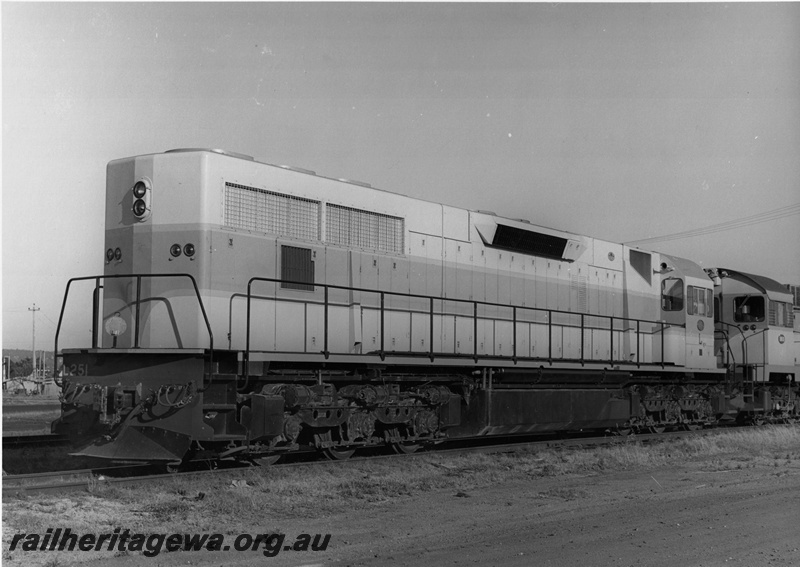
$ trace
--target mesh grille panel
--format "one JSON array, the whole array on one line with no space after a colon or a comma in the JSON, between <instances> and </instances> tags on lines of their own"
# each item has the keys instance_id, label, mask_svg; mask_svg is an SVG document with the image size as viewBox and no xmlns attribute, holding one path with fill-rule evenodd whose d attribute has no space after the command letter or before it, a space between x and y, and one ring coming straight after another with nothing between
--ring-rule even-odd
<instances>
[{"instance_id":1,"label":"mesh grille panel","mask_svg":"<svg viewBox=\"0 0 800 567\"><path fill-rule=\"evenodd\" d=\"M282 288L303 290L308 291L314 291L314 263L312 259L312 253L311 249L282 245L281 248L281 278L289 282L304 282L302 283L281 283Z\"/></svg>"},{"instance_id":2,"label":"mesh grille panel","mask_svg":"<svg viewBox=\"0 0 800 567\"><path fill-rule=\"evenodd\" d=\"M784 302L769 301L768 323L772 326L792 327L794 322L794 315L791 304Z\"/></svg>"},{"instance_id":3,"label":"mesh grille panel","mask_svg":"<svg viewBox=\"0 0 800 567\"><path fill-rule=\"evenodd\" d=\"M320 202L231 183L225 183L225 217L224 224L228 227L303 239L316 240L320 238L319 230L320 218Z\"/></svg>"},{"instance_id":4,"label":"mesh grille panel","mask_svg":"<svg viewBox=\"0 0 800 567\"><path fill-rule=\"evenodd\" d=\"M588 296L587 292L588 282L588 278L584 276L571 275L570 288L572 296L572 310L582 313L588 312Z\"/></svg>"},{"instance_id":5,"label":"mesh grille panel","mask_svg":"<svg viewBox=\"0 0 800 567\"><path fill-rule=\"evenodd\" d=\"M326 210L326 238L328 242L339 245L374 249L402 255L404 248L404 219L387 215L332 204L328 204Z\"/></svg>"},{"instance_id":6,"label":"mesh grille panel","mask_svg":"<svg viewBox=\"0 0 800 567\"><path fill-rule=\"evenodd\" d=\"M789 285L788 287L790 291L793 295L793 304L795 308L800 308L800 285Z\"/></svg>"}]
</instances>

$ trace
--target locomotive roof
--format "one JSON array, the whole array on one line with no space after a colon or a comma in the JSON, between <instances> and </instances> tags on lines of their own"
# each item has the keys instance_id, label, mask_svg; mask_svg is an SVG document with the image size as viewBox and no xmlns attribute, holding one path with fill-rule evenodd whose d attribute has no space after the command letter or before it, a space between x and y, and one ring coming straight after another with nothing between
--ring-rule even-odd
<instances>
[{"instance_id":1,"label":"locomotive roof","mask_svg":"<svg viewBox=\"0 0 800 567\"><path fill-rule=\"evenodd\" d=\"M436 204L443 204L439 202L418 197L411 197L405 194L375 187L368 183L348 179L329 177L310 170L291 166L274 164L258 160L249 155L220 149L200 148L179 148L167 150L161 154L204 152L242 160L280 169L293 171L302 174L363 187L374 190ZM528 230L528 226L557 232L564 235L570 235L580 238L595 238L595 240L604 240L566 230L553 228L524 219L514 219L500 215L492 211L470 209L462 205L460 208L481 215L485 215L501 221L505 224L522 228ZM660 252L652 250L648 253L657 253L666 258L670 259L673 265L686 275L708 280L708 276L700 266L690 260L664 254ZM144 155L160 155L156 153Z\"/></svg>"},{"instance_id":2,"label":"locomotive roof","mask_svg":"<svg viewBox=\"0 0 800 567\"><path fill-rule=\"evenodd\" d=\"M671 264L686 276L691 277L698 278L702 280L708 280L710 279L707 273L698 264L691 260L675 256L662 253L659 253L662 259L669 261L666 263Z\"/></svg>"},{"instance_id":3,"label":"locomotive roof","mask_svg":"<svg viewBox=\"0 0 800 567\"><path fill-rule=\"evenodd\" d=\"M718 271L723 278L732 278L737 281L747 284L768 295L770 298L778 300L785 300L787 296L792 296L791 292L785 286L774 280L765 276L750 274L731 269L719 268Z\"/></svg>"},{"instance_id":4,"label":"locomotive roof","mask_svg":"<svg viewBox=\"0 0 800 567\"><path fill-rule=\"evenodd\" d=\"M294 166L275 164L258 160L249 155L220 149L204 148L177 148L164 151L162 154L201 152L211 153L232 158L241 159L246 161L312 176L317 178L330 180L363 187L370 189L430 203L456 206L420 197L412 197L406 194L373 186L369 183L351 179L339 178L322 175L308 169ZM492 211L473 209L461 205L456 207L472 212L515 223L522 223L541 228L581 237L588 236L582 234L562 229L553 228L524 219L515 219L500 215ZM142 154L144 155L160 155L156 154Z\"/></svg>"}]
</instances>

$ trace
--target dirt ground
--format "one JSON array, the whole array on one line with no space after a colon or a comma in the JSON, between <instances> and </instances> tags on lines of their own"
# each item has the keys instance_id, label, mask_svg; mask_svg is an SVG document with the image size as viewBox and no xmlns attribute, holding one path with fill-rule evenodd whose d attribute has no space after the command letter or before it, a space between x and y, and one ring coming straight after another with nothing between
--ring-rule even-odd
<instances>
[{"instance_id":1,"label":"dirt ground","mask_svg":"<svg viewBox=\"0 0 800 567\"><path fill-rule=\"evenodd\" d=\"M59 567L76 564L120 567L133 565L162 566L194 565L214 567L222 565L248 566L265 565L406 566L441 565L554 566L783 566L800 565L800 462L780 459L749 468L720 469L719 461L702 459L672 467L645 471L562 476L498 485L466 493L446 490L410 496L358 510L315 519L275 518L265 511L264 526L254 527L253 532L280 529L290 544L299 533L332 534L327 551L284 551L270 559L258 551L228 551L164 552L152 558L136 554L114 557L92 553L63 555L56 552L32 552L14 558L33 565L48 561Z\"/></svg>"}]
</instances>

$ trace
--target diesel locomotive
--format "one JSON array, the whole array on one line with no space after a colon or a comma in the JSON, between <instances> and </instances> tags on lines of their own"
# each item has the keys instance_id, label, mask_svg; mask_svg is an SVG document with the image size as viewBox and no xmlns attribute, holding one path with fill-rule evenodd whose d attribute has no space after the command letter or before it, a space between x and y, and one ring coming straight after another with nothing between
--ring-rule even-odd
<instances>
[{"instance_id":1,"label":"diesel locomotive","mask_svg":"<svg viewBox=\"0 0 800 567\"><path fill-rule=\"evenodd\" d=\"M289 451L314 450L340 460L365 447L385 446L404 453L448 438L585 430L621 432L701 427L719 422L789 420L798 418L797 354L791 290L768 278L727 269L704 270L696 262L496 215L413 198L350 180L329 178L298 168L261 163L248 156L218 150L184 149L111 161L107 168L104 273L68 281L54 344L61 363L61 414L51 429L80 443L76 454L116 461L161 463L169 467L198 460L234 459L270 463ZM81 296L90 304L91 339L84 345L58 350L65 308Z\"/></svg>"}]
</instances>

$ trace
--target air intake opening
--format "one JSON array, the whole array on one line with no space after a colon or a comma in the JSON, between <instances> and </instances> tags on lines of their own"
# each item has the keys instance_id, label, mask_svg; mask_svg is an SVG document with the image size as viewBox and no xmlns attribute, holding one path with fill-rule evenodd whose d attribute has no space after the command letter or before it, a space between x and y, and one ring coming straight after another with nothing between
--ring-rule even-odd
<instances>
[{"instance_id":1,"label":"air intake opening","mask_svg":"<svg viewBox=\"0 0 800 567\"><path fill-rule=\"evenodd\" d=\"M491 246L497 248L533 255L558 259L562 259L569 240L564 238L521 229L505 225L498 224Z\"/></svg>"}]
</instances>

